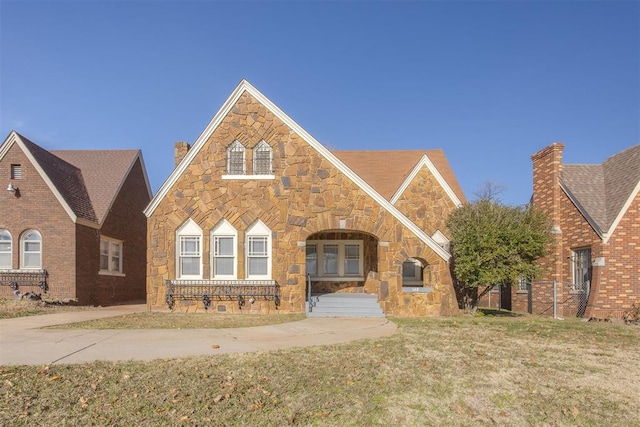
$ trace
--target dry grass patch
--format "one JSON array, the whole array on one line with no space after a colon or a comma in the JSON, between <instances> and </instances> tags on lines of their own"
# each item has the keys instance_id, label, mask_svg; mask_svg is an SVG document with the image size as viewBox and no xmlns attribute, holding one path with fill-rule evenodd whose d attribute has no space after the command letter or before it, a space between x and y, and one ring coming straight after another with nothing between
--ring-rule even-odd
<instances>
[{"instance_id":1,"label":"dry grass patch","mask_svg":"<svg viewBox=\"0 0 640 427\"><path fill-rule=\"evenodd\" d=\"M41 300L34 301L32 300L18 300L14 299L0 298L0 319L5 319L45 314L51 314L63 312L92 309L93 307L54 302L49 302Z\"/></svg>"},{"instance_id":2,"label":"dry grass patch","mask_svg":"<svg viewBox=\"0 0 640 427\"><path fill-rule=\"evenodd\" d=\"M126 425L147 426L170 425L229 425L432 426L566 426L639 425L640 327L531 318L487 318L395 319L400 328L394 336L339 345L247 354L189 358L150 362L98 363L41 367L0 367L0 425Z\"/></svg>"},{"instance_id":3,"label":"dry grass patch","mask_svg":"<svg viewBox=\"0 0 640 427\"><path fill-rule=\"evenodd\" d=\"M259 326L297 321L306 318L306 314L265 314L227 315L211 313L144 312L132 314L48 327L55 329L185 329L234 328Z\"/></svg>"}]
</instances>

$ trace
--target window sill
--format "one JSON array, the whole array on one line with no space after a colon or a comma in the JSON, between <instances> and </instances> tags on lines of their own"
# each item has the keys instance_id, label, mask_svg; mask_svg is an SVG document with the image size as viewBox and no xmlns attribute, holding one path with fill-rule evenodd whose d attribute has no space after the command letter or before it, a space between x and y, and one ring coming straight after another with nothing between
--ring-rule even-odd
<instances>
[{"instance_id":1,"label":"window sill","mask_svg":"<svg viewBox=\"0 0 640 427\"><path fill-rule=\"evenodd\" d=\"M246 174L242 175L222 175L221 179L226 180L273 180L275 179L275 175L253 175Z\"/></svg>"},{"instance_id":2,"label":"window sill","mask_svg":"<svg viewBox=\"0 0 640 427\"><path fill-rule=\"evenodd\" d=\"M403 286L402 291L404 293L431 293L433 288L429 287L413 287Z\"/></svg>"},{"instance_id":3,"label":"window sill","mask_svg":"<svg viewBox=\"0 0 640 427\"><path fill-rule=\"evenodd\" d=\"M117 272L113 272L102 270L101 269L98 273L98 275L109 276L121 277L125 277L127 276L123 273Z\"/></svg>"},{"instance_id":4,"label":"window sill","mask_svg":"<svg viewBox=\"0 0 640 427\"><path fill-rule=\"evenodd\" d=\"M341 281L339 282L350 281L365 281L364 277L360 276L347 276L335 277L337 276L331 277L316 277L312 276L309 278L313 281L320 282Z\"/></svg>"},{"instance_id":5,"label":"window sill","mask_svg":"<svg viewBox=\"0 0 640 427\"><path fill-rule=\"evenodd\" d=\"M527 290L520 290L520 289L516 291L516 294L527 294L530 292Z\"/></svg>"}]
</instances>

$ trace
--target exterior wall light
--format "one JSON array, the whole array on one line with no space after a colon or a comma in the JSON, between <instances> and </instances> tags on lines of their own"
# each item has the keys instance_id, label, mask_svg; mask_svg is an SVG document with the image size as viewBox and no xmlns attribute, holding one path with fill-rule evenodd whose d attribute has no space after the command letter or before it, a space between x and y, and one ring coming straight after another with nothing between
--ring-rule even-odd
<instances>
[{"instance_id":1,"label":"exterior wall light","mask_svg":"<svg viewBox=\"0 0 640 427\"><path fill-rule=\"evenodd\" d=\"M12 183L10 183L7 188L7 190L15 195L15 197L20 197L20 192L19 188L15 187Z\"/></svg>"}]
</instances>

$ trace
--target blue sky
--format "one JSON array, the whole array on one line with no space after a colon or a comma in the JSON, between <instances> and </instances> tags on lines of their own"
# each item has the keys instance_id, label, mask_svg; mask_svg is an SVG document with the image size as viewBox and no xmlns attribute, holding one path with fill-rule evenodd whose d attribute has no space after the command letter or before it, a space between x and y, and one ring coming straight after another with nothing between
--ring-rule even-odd
<instances>
[{"instance_id":1,"label":"blue sky","mask_svg":"<svg viewBox=\"0 0 640 427\"><path fill-rule=\"evenodd\" d=\"M181 140L193 142L242 78L249 81L322 143L338 150L443 148L468 199L488 180L506 187L501 199L508 204L525 204L531 195L531 155L554 141L564 142L566 163L600 163L611 155L640 142L640 1L375 1L222 2L210 1L0 1L0 130L3 139L13 129L47 149L141 148L154 193L173 170L173 142Z\"/></svg>"}]
</instances>

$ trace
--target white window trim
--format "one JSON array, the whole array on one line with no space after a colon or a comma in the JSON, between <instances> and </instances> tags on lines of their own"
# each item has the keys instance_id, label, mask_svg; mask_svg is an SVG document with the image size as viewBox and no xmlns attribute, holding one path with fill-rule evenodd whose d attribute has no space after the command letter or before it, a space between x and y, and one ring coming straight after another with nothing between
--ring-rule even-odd
<instances>
[{"instance_id":1,"label":"white window trim","mask_svg":"<svg viewBox=\"0 0 640 427\"><path fill-rule=\"evenodd\" d=\"M364 280L364 245L363 240L308 240L307 245L316 245L316 265L317 275L310 278L315 281L360 281ZM324 259L324 245L338 245L338 275L325 275L322 270L322 266ZM344 275L345 263L345 245L359 245L359 275Z\"/></svg>"},{"instance_id":2,"label":"white window trim","mask_svg":"<svg viewBox=\"0 0 640 427\"><path fill-rule=\"evenodd\" d=\"M275 179L275 175L248 175L244 174L246 175L222 175L221 178L223 180L273 180Z\"/></svg>"},{"instance_id":3,"label":"white window trim","mask_svg":"<svg viewBox=\"0 0 640 427\"><path fill-rule=\"evenodd\" d=\"M237 230L226 220L222 220L211 232L210 244L211 246L210 254L211 276L212 279L216 279L237 280L237 259L238 261L237 246L238 242L237 237ZM233 273L230 275L217 275L215 271L215 240L220 237L229 237L233 238Z\"/></svg>"},{"instance_id":4,"label":"white window trim","mask_svg":"<svg viewBox=\"0 0 640 427\"><path fill-rule=\"evenodd\" d=\"M43 239L41 233L34 229L30 229L21 234L20 241L20 269L35 270L42 269ZM37 233L40 237L39 266L32 266L28 267L24 265L25 257L25 241L26 243L25 237L32 232Z\"/></svg>"},{"instance_id":5,"label":"white window trim","mask_svg":"<svg viewBox=\"0 0 640 427\"><path fill-rule=\"evenodd\" d=\"M0 229L0 233L6 233L9 237L9 252L8 250L9 258L9 264L7 265L0 265L0 269L11 269L13 265L13 238L11 234L8 230L4 229Z\"/></svg>"},{"instance_id":6,"label":"white window trim","mask_svg":"<svg viewBox=\"0 0 640 427\"><path fill-rule=\"evenodd\" d=\"M175 274L177 279L202 279L203 267L203 257L202 253L203 245L203 235L202 230L192 219L188 219L183 225L176 230L176 237L175 242L176 248L175 255ZM199 237L199 275L183 275L181 270L181 237Z\"/></svg>"},{"instance_id":7,"label":"white window trim","mask_svg":"<svg viewBox=\"0 0 640 427\"><path fill-rule=\"evenodd\" d=\"M103 269L101 267L98 273L100 275L108 275L112 276L125 277L123 270L124 253L123 252L123 241L105 236L100 236L100 246L103 240L104 241L108 242L108 269ZM119 270L115 271L111 270L112 252L112 244L115 244L119 246L120 259L119 266ZM101 248L100 249L100 258L102 257Z\"/></svg>"},{"instance_id":8,"label":"white window trim","mask_svg":"<svg viewBox=\"0 0 640 427\"><path fill-rule=\"evenodd\" d=\"M271 231L262 221L258 220L245 232L245 278L255 280L270 280L272 277L272 258L273 260ZM249 243L250 237L266 237L267 245L267 275L250 275L249 268L249 253L250 247Z\"/></svg>"}]
</instances>

